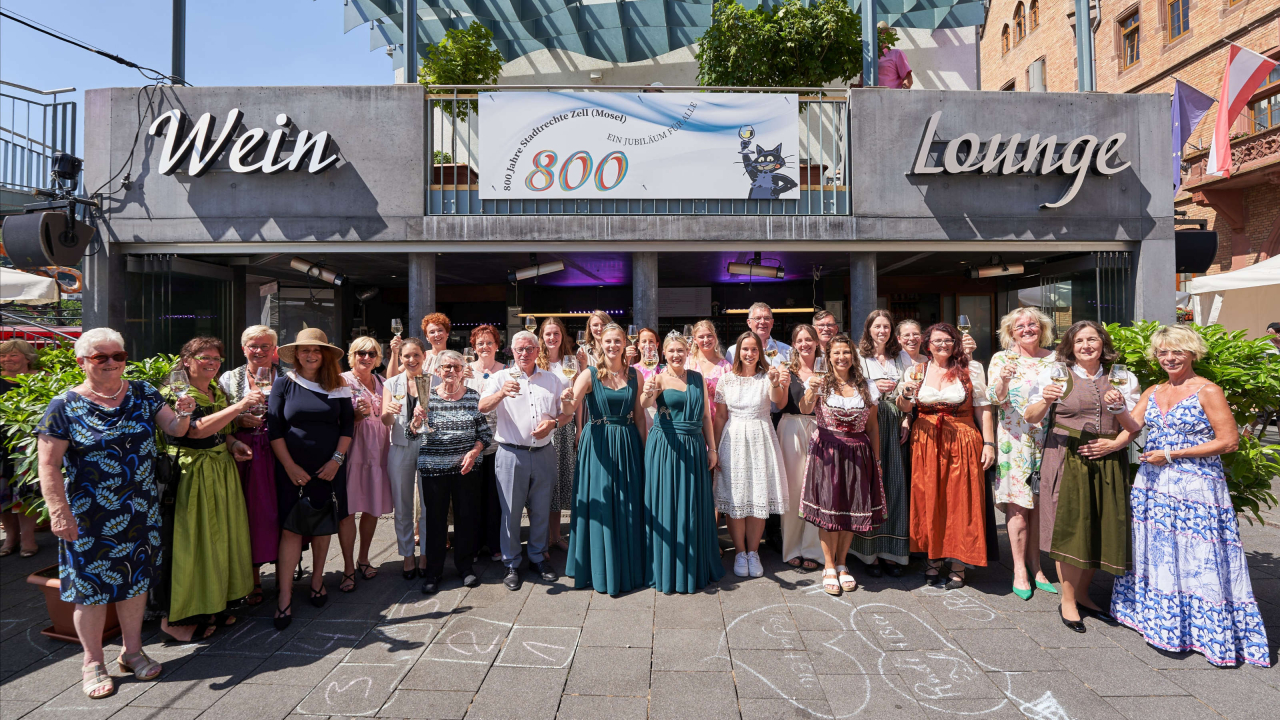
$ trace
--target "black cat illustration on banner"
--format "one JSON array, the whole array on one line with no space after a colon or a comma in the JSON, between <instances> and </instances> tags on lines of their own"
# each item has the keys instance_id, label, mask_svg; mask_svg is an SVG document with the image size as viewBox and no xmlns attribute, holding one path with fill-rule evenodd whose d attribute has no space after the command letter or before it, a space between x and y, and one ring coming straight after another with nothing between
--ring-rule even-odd
<instances>
[{"instance_id":1,"label":"black cat illustration on banner","mask_svg":"<svg viewBox=\"0 0 1280 720\"><path fill-rule=\"evenodd\" d=\"M754 127L747 125L739 129L740 145L740 153L745 170L752 182L747 199L772 200L797 187L797 182L791 178L777 172L786 166L781 143L772 150L767 150L756 144L754 158L748 149L755 134Z\"/></svg>"}]
</instances>

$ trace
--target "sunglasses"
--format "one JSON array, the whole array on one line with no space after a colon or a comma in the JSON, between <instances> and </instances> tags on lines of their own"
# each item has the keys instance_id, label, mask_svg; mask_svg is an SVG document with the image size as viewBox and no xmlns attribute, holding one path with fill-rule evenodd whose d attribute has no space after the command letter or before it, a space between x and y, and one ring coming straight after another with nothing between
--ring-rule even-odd
<instances>
[{"instance_id":1,"label":"sunglasses","mask_svg":"<svg viewBox=\"0 0 1280 720\"><path fill-rule=\"evenodd\" d=\"M377 351L365 351L355 351L355 356L363 358L373 358L377 357Z\"/></svg>"},{"instance_id":2,"label":"sunglasses","mask_svg":"<svg viewBox=\"0 0 1280 720\"><path fill-rule=\"evenodd\" d=\"M86 359L96 365L102 365L109 361L120 363L127 361L128 357L128 353L124 351L109 354L100 353L89 356Z\"/></svg>"}]
</instances>

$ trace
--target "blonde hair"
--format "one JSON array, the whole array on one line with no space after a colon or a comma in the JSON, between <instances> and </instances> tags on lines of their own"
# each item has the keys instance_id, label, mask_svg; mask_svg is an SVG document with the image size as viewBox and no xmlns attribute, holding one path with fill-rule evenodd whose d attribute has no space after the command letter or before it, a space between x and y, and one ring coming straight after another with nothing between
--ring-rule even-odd
<instances>
[{"instance_id":1,"label":"blonde hair","mask_svg":"<svg viewBox=\"0 0 1280 720\"><path fill-rule=\"evenodd\" d=\"M539 352L536 363L539 368L545 370L550 369L550 363L548 349L543 339L546 330L549 325L554 325L559 328L562 337L559 351L561 362L568 356L576 355L576 350L573 342L570 337L565 323L558 317L547 317L542 323L538 333Z\"/></svg>"},{"instance_id":2,"label":"blonde hair","mask_svg":"<svg viewBox=\"0 0 1280 720\"><path fill-rule=\"evenodd\" d=\"M354 368L356 363L356 352L373 350L376 353L374 366L377 367L383 361L383 354L381 344L375 339L368 336L362 336L354 339L350 345L347 356L348 363L350 367Z\"/></svg>"},{"instance_id":3,"label":"blonde hair","mask_svg":"<svg viewBox=\"0 0 1280 720\"><path fill-rule=\"evenodd\" d=\"M38 355L33 347L26 340L19 338L14 338L0 342L0 354L17 353L21 354L27 360L28 366L28 370L35 370L38 363Z\"/></svg>"},{"instance_id":4,"label":"blonde hair","mask_svg":"<svg viewBox=\"0 0 1280 720\"><path fill-rule=\"evenodd\" d=\"M603 336L603 330L611 324L617 325L608 314L607 312L598 309L592 311L586 319L586 341L582 347L589 354L601 354L598 352L598 342L591 330L591 322L594 318L602 320L602 327L601 336Z\"/></svg>"},{"instance_id":5,"label":"blonde hair","mask_svg":"<svg viewBox=\"0 0 1280 720\"><path fill-rule=\"evenodd\" d=\"M672 343L678 343L683 346L688 353L689 349L689 345L682 335L673 332L668 334L663 340L661 344L661 350L664 356L668 345Z\"/></svg>"},{"instance_id":6,"label":"blonde hair","mask_svg":"<svg viewBox=\"0 0 1280 720\"><path fill-rule=\"evenodd\" d=\"M693 329L693 334L695 338L701 329L709 329L716 340L716 352L723 355L723 349L718 337L718 332L713 322L708 319L703 319L694 324ZM696 360L702 358L702 352L700 347L695 343L691 353Z\"/></svg>"},{"instance_id":7,"label":"blonde hair","mask_svg":"<svg viewBox=\"0 0 1280 720\"><path fill-rule=\"evenodd\" d=\"M246 328L242 333L240 337L240 346L246 346L255 338L265 335L270 337L273 344L278 344L278 335L276 331L268 326L264 325L254 325Z\"/></svg>"},{"instance_id":8,"label":"blonde hair","mask_svg":"<svg viewBox=\"0 0 1280 720\"><path fill-rule=\"evenodd\" d=\"M597 370L597 376L602 380L611 376L613 372L609 371L607 358L601 347L595 355L595 366ZM615 323L610 322L604 326L601 332L601 339L609 332L616 331L622 335L624 340L624 345L627 338L626 332L622 327ZM590 333L588 330L588 335L590 338ZM624 368L628 367L624 363Z\"/></svg>"},{"instance_id":9,"label":"blonde hair","mask_svg":"<svg viewBox=\"0 0 1280 720\"><path fill-rule=\"evenodd\" d=\"M1017 342L1013 334L1014 326L1020 318L1028 315L1035 318L1040 328L1040 334L1039 343L1040 347L1048 347L1053 344L1053 338L1055 326L1053 320L1038 308L1032 307L1020 307L1011 311L1001 318L998 333L998 337L1002 347L1007 350L1013 349Z\"/></svg>"},{"instance_id":10,"label":"blonde hair","mask_svg":"<svg viewBox=\"0 0 1280 720\"><path fill-rule=\"evenodd\" d=\"M1164 349L1191 353L1195 362L1208 355L1209 350L1202 337L1189 327L1182 325L1163 326L1151 336L1149 347L1146 351L1146 357L1153 363L1157 362L1156 355L1158 350Z\"/></svg>"}]
</instances>

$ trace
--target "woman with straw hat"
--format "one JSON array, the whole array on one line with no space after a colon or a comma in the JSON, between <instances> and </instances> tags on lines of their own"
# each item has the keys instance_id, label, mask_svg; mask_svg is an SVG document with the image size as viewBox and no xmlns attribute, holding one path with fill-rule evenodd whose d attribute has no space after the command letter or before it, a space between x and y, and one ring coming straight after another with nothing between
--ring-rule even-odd
<instances>
[{"instance_id":1,"label":"woman with straw hat","mask_svg":"<svg viewBox=\"0 0 1280 720\"><path fill-rule=\"evenodd\" d=\"M342 379L339 363L344 351L328 342L324 332L315 328L304 328L293 342L279 347L279 358L295 368L276 381L269 397L267 420L272 449L278 462L276 473L278 505L282 529L277 568L293 568L299 562L303 534L311 538L313 561L310 602L318 608L328 602L323 583L324 563L332 534L337 532L337 520L347 517L346 474L343 464L354 434L354 412L351 389ZM275 624L281 631L291 622L292 584L281 580ZM304 499L315 512L295 511ZM317 522L317 516L331 517L333 523Z\"/></svg>"}]
</instances>

